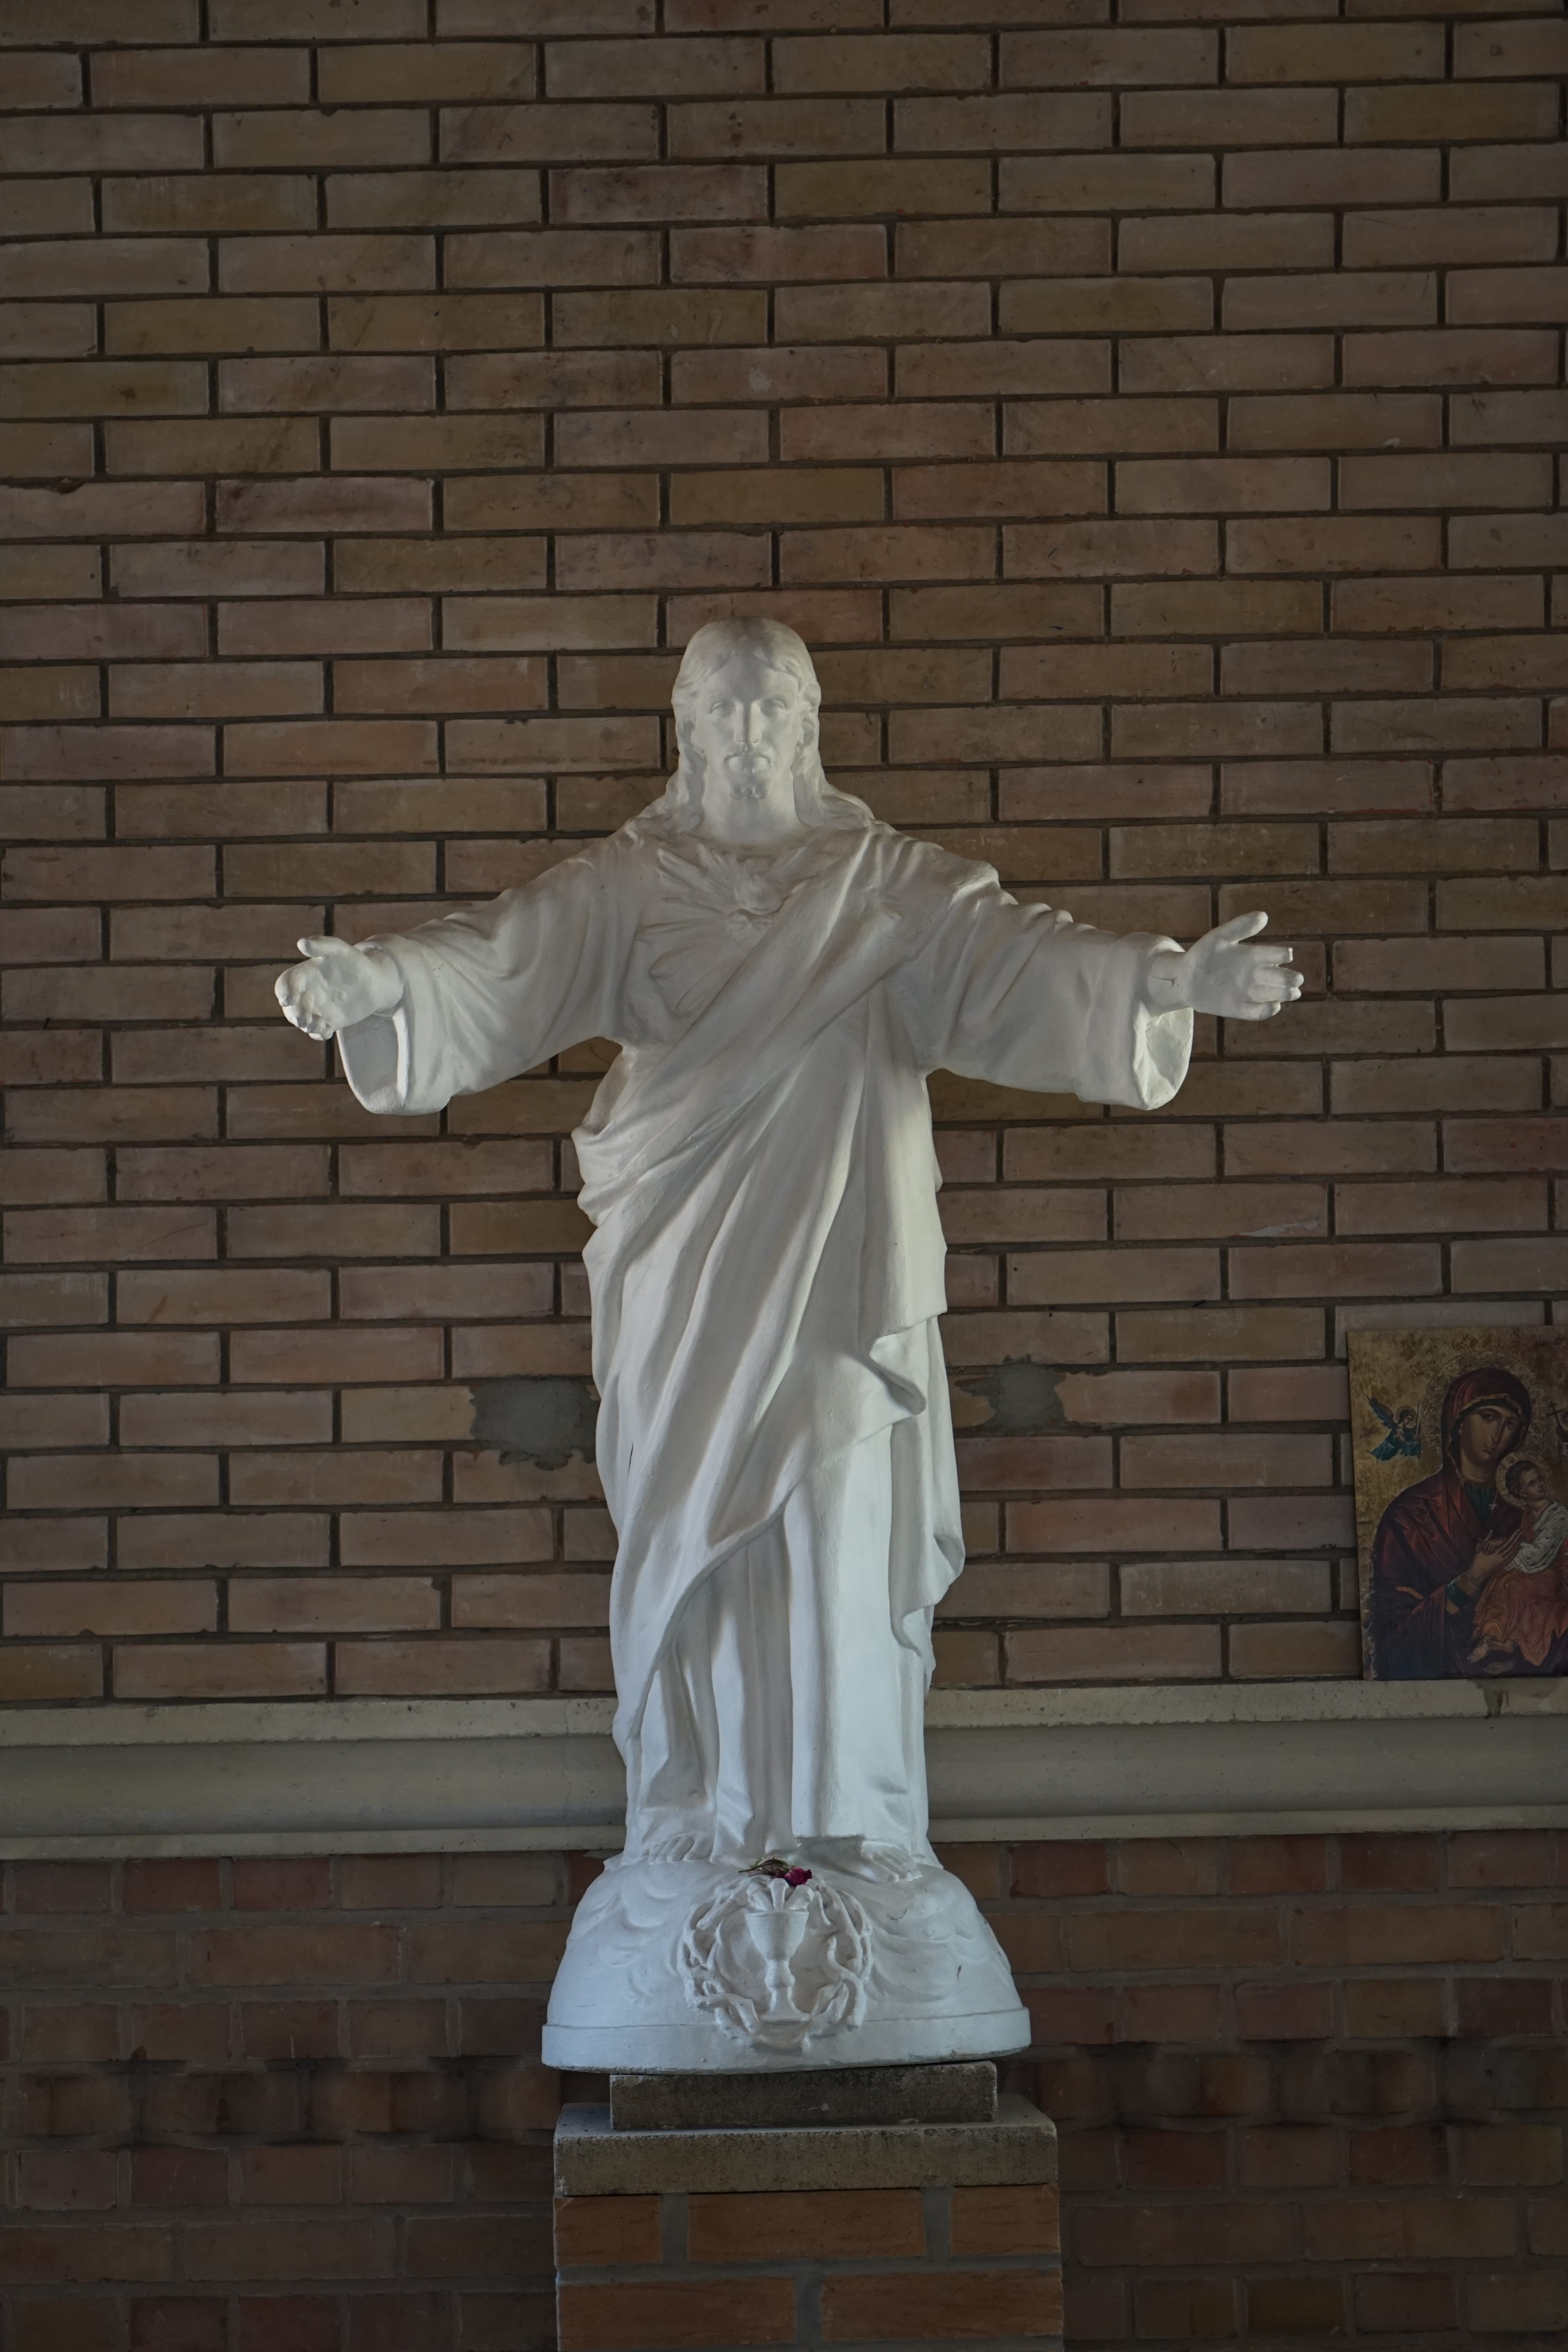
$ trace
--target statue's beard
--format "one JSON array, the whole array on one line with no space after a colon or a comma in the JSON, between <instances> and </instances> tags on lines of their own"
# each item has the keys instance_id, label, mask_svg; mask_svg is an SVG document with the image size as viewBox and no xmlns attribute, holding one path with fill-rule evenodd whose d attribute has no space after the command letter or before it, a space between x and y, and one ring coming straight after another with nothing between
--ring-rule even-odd
<instances>
[{"instance_id":1,"label":"statue's beard","mask_svg":"<svg viewBox=\"0 0 1568 2352\"><path fill-rule=\"evenodd\" d=\"M772 761L760 761L747 755L740 755L726 762L726 778L733 797L743 802L759 803L766 801L770 795L773 769Z\"/></svg>"}]
</instances>

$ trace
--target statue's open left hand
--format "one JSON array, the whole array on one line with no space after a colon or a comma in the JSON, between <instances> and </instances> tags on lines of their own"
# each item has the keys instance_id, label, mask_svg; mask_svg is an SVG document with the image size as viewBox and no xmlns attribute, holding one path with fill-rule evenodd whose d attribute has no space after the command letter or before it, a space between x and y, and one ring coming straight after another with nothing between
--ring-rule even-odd
<instances>
[{"instance_id":1,"label":"statue's open left hand","mask_svg":"<svg viewBox=\"0 0 1568 2352\"><path fill-rule=\"evenodd\" d=\"M274 990L285 1017L310 1037L326 1039L361 1021L395 1009L402 995L402 982L395 961L383 950L362 949L336 937L321 936L300 939L296 944L307 961L279 975Z\"/></svg>"},{"instance_id":2,"label":"statue's open left hand","mask_svg":"<svg viewBox=\"0 0 1568 2352\"><path fill-rule=\"evenodd\" d=\"M1303 976L1291 963L1288 946L1249 944L1268 922L1266 913L1257 912L1237 917L1213 929L1184 951L1163 950L1151 959L1147 994L1152 1009L1163 1011L1182 1008L1226 1018L1255 1021L1271 1018L1302 993Z\"/></svg>"}]
</instances>

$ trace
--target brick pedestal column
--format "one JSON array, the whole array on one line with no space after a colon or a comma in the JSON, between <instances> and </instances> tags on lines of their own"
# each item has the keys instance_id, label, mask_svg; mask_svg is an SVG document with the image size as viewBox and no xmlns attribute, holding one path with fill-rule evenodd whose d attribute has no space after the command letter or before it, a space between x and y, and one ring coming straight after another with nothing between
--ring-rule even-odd
<instances>
[{"instance_id":1,"label":"brick pedestal column","mask_svg":"<svg viewBox=\"0 0 1568 2352\"><path fill-rule=\"evenodd\" d=\"M1055 2130L1023 2100L1003 2099L989 2123L616 2130L607 2107L567 2108L556 2137L555 2252L561 2352L705 2352L705 2347L982 2344L1047 2352L1062 2344Z\"/></svg>"}]
</instances>

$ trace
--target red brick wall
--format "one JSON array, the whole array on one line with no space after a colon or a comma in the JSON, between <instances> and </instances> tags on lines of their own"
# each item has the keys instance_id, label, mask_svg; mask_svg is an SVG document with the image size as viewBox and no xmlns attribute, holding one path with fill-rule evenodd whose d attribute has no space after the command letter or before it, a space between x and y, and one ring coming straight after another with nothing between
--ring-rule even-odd
<instances>
[{"instance_id":1,"label":"red brick wall","mask_svg":"<svg viewBox=\"0 0 1568 2352\"><path fill-rule=\"evenodd\" d=\"M752 2188L717 2192L573 2196L556 2201L554 2226L558 2336L563 2352L625 2352L625 2347L744 2343L819 2352L822 2346L882 2341L969 2344L1024 2339L1042 2352L1060 2352L1062 2318L1058 2191L1054 2184L772 2191Z\"/></svg>"},{"instance_id":2,"label":"red brick wall","mask_svg":"<svg viewBox=\"0 0 1568 2352\"><path fill-rule=\"evenodd\" d=\"M1223 26L1194 0L674 0L657 33L636 0L0 0L7 95L0 494L9 1116L4 1310L13 1320L1 1694L18 1701L602 1688L608 1531L585 1475L531 1472L467 1443L476 1378L583 1372L587 1345L569 1147L594 1054L426 1121L374 1124L271 1004L271 977L307 929L363 934L527 877L658 790L676 650L697 620L730 609L785 614L821 652L829 764L879 807L1094 919L1183 934L1261 901L1301 947L1315 996L1278 1025L1215 1037L1161 1127L943 1080L954 1363L973 1380L1018 1357L1062 1372L1058 1403L988 1439L985 1397L963 1400L975 1567L948 1609L942 1670L954 1682L1295 1675L1357 1670L1335 1305L1534 1319L1565 1267L1550 1189L1565 1150L1549 1108L1557 1013L1546 940L1568 901L1552 572L1568 551L1552 474L1563 430L1559 14L1425 22L1403 3Z\"/></svg>"},{"instance_id":3,"label":"red brick wall","mask_svg":"<svg viewBox=\"0 0 1568 2352\"><path fill-rule=\"evenodd\" d=\"M476 1856L10 1864L0 1920L5 2206L0 2223L2 2352L539 2352L551 2336L548 2137L558 2090L537 2063L539 2025L572 1895L590 1867L561 1857ZM1568 2312L1562 1977L1568 1952L1568 1843L1551 1832L1030 1845L952 1853L995 1919L1037 2021L1037 2047L1015 2075L1059 2121L1070 2344L1131 2348L1153 2340L1329 2347L1349 2337L1398 2352L1478 2342L1556 2342Z\"/></svg>"}]
</instances>

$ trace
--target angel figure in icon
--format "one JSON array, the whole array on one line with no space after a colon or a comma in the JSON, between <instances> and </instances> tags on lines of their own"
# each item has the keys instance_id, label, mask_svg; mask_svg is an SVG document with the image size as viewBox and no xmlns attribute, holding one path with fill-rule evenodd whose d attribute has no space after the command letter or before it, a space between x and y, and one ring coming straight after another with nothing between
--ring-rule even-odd
<instances>
[{"instance_id":1,"label":"angel figure in icon","mask_svg":"<svg viewBox=\"0 0 1568 2352\"><path fill-rule=\"evenodd\" d=\"M1418 1458L1420 1452L1419 1419L1416 1408L1407 1404L1392 1411L1376 1397L1368 1397L1371 1409L1387 1433L1381 1442L1370 1448L1374 1459L1384 1461L1405 1456Z\"/></svg>"}]
</instances>

